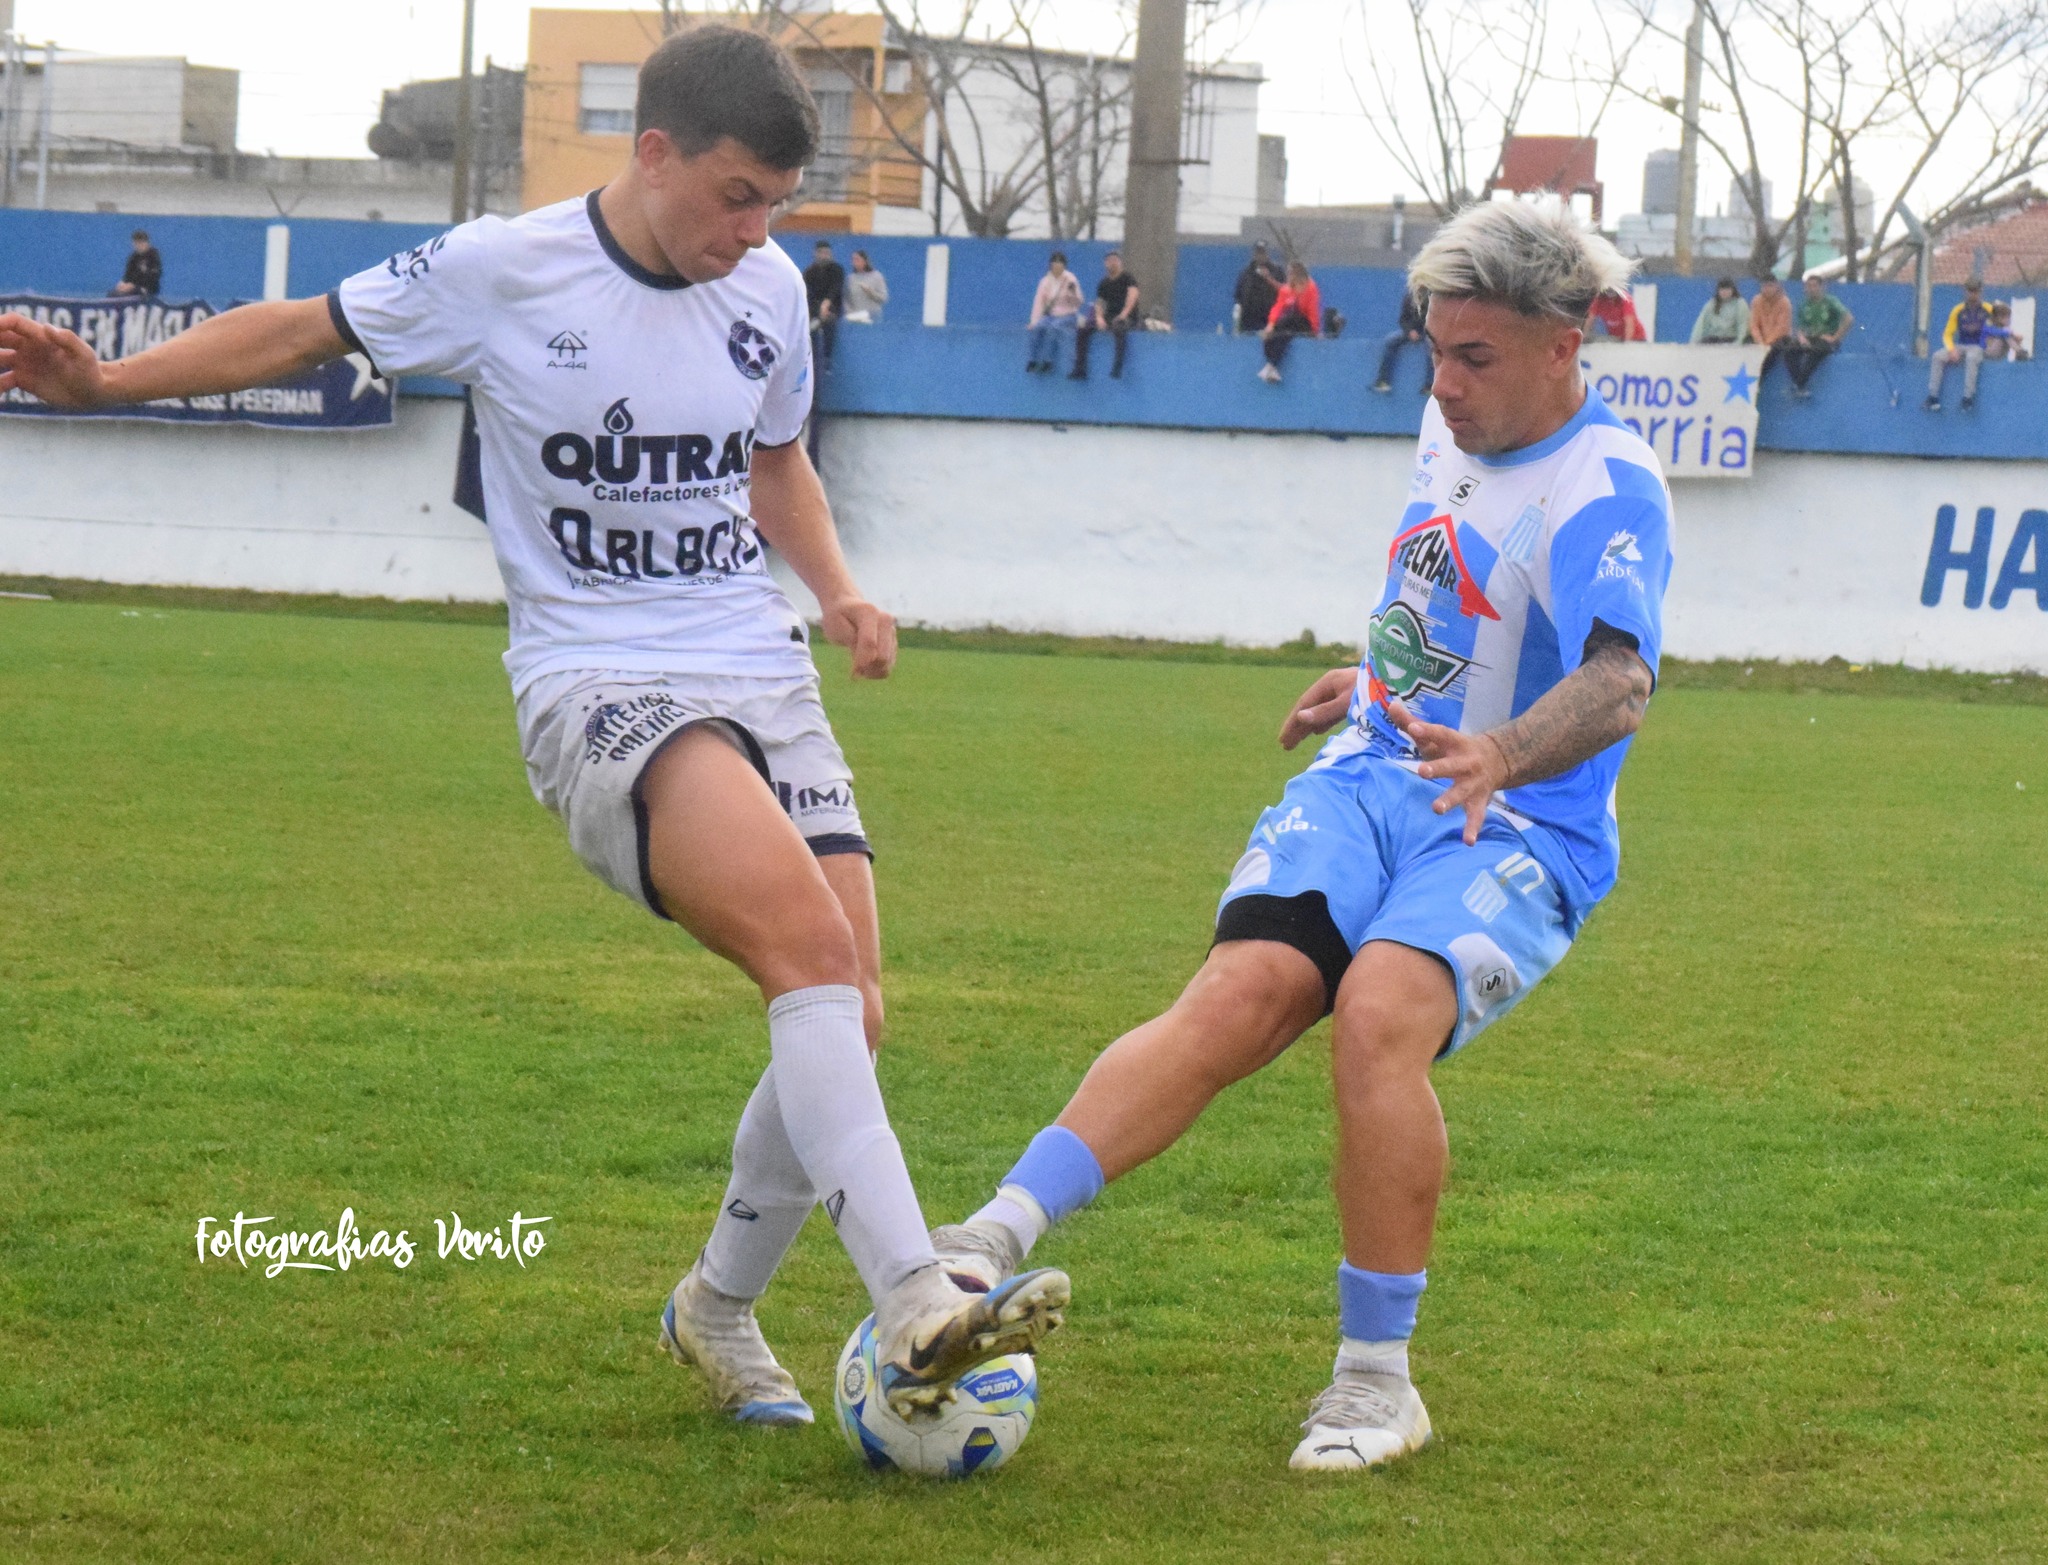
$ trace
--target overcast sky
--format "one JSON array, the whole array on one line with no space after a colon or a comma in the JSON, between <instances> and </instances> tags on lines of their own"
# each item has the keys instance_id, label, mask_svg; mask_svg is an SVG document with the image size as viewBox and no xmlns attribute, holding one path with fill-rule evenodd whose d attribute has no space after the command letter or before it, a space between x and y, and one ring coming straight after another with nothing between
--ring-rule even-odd
<instances>
[{"instance_id":1,"label":"overcast sky","mask_svg":"<svg viewBox=\"0 0 2048 1565\"><path fill-rule=\"evenodd\" d=\"M16 0L16 28L31 38L96 52L183 55L196 63L233 67L241 72L240 145L290 155L363 156L382 90L409 80L454 74L459 56L461 0L354 0L339 6L257 0ZM1264 66L1260 129L1288 137L1291 203L1308 204L1387 200L1404 183L1367 131L1352 83L1373 47L1391 59L1404 6L1393 0L1307 0L1262 0L1244 27L1233 57ZM1566 80L1575 37L1582 57L1590 44L1593 0L1552 0L1554 77L1533 99L1521 128L1532 133L1580 134L1597 106L1600 94ZM1598 125L1608 221L1640 207L1642 156L1648 149L1676 144L1674 121L1655 110L1618 99ZM527 6L517 0L477 0L476 60L517 66L525 60ZM1116 43L1115 8L1106 0L1046 0L1064 44L1105 48ZM1711 213L1727 202L1728 174L1703 153L1700 210ZM1631 77L1675 93L1680 85L1673 62L1645 61ZM1765 170L1785 193L1791 177L1767 158ZM613 3L555 0L563 8L618 9ZM1881 158L1865 161L1875 174L1886 172ZM868 9L860 0L844 0L846 9Z\"/></svg>"}]
</instances>

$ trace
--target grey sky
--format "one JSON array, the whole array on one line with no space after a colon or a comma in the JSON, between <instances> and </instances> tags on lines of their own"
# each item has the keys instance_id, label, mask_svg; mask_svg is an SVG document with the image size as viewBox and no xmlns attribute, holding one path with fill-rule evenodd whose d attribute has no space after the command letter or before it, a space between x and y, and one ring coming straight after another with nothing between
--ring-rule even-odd
<instances>
[{"instance_id":1,"label":"grey sky","mask_svg":"<svg viewBox=\"0 0 2048 1565\"><path fill-rule=\"evenodd\" d=\"M241 140L243 147L292 155L361 156L382 89L415 78L453 74L459 48L461 0L353 0L345 7L317 7L266 0L193 0L171 7L158 0L17 0L17 28L32 38L105 53L183 54L197 63L231 66L242 71ZM1351 81L1372 48L1391 58L1405 24L1400 0L1264 0L1244 29L1234 57L1261 62L1269 79L1262 93L1261 128L1288 137L1292 202L1384 201L1405 183L1368 133ZM1675 122L1657 111L1617 97L1598 126L1609 221L1640 206L1642 153L1676 143ZM1598 91L1567 81L1573 38L1593 38L1593 0L1552 0L1553 79L1537 91L1521 128L1532 133L1579 133L1597 105ZM525 58L527 5L516 0L478 0L477 56L516 66ZM1062 42L1081 47L1113 47L1118 29L1110 0L1048 0ZM1703 156L1702 211L1714 211L1727 200L1727 171ZM1679 86L1675 59L1645 60L1631 76L1675 93ZM1777 181L1781 207L1791 176L1766 157L1765 172ZM1864 161L1875 176L1898 161L1880 148ZM618 8L595 0L587 8Z\"/></svg>"}]
</instances>

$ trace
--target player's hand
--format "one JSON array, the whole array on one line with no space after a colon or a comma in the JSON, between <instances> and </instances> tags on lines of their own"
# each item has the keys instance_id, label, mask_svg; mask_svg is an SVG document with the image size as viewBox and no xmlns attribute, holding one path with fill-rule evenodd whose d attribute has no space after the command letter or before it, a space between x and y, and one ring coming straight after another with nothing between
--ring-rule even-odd
<instances>
[{"instance_id":1,"label":"player's hand","mask_svg":"<svg viewBox=\"0 0 2048 1565\"><path fill-rule=\"evenodd\" d=\"M0 314L0 392L18 387L54 407L77 410L99 407L111 400L102 367L92 350L72 331L43 324L17 313Z\"/></svg>"},{"instance_id":2,"label":"player's hand","mask_svg":"<svg viewBox=\"0 0 2048 1565\"><path fill-rule=\"evenodd\" d=\"M1499 743L1487 734L1471 734L1415 718L1399 699L1389 699L1387 711L1392 722L1412 741L1422 762L1417 774L1427 779L1451 779L1451 786L1441 792L1431 808L1440 816L1462 807L1467 817L1462 840L1469 846L1476 843L1492 796L1508 784L1508 764Z\"/></svg>"},{"instance_id":3,"label":"player's hand","mask_svg":"<svg viewBox=\"0 0 2048 1565\"><path fill-rule=\"evenodd\" d=\"M1358 667L1350 666L1330 670L1311 685L1296 702L1283 723L1278 737L1283 749L1291 751L1308 735L1324 733L1341 721L1348 711L1357 687Z\"/></svg>"},{"instance_id":4,"label":"player's hand","mask_svg":"<svg viewBox=\"0 0 2048 1565\"><path fill-rule=\"evenodd\" d=\"M863 598L846 598L824 607L822 621L824 633L830 642L852 649L852 677L877 679L888 678L897 656L896 622L893 616Z\"/></svg>"}]
</instances>

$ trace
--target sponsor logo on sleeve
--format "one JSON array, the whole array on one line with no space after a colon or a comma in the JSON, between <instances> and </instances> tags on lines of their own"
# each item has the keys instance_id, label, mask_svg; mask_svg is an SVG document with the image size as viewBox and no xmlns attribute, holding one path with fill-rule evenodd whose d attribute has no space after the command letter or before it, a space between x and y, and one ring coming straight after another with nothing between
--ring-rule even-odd
<instances>
[{"instance_id":1,"label":"sponsor logo on sleeve","mask_svg":"<svg viewBox=\"0 0 2048 1565\"><path fill-rule=\"evenodd\" d=\"M407 285L430 274L432 260L446 245L446 236L441 234L426 244L391 256L384 265L390 275Z\"/></svg>"},{"instance_id":2,"label":"sponsor logo on sleeve","mask_svg":"<svg viewBox=\"0 0 2048 1565\"><path fill-rule=\"evenodd\" d=\"M1624 530L1614 533L1605 547L1596 574L1597 579L1620 578L1639 580L1638 574L1632 567L1643 559L1635 533Z\"/></svg>"}]
</instances>

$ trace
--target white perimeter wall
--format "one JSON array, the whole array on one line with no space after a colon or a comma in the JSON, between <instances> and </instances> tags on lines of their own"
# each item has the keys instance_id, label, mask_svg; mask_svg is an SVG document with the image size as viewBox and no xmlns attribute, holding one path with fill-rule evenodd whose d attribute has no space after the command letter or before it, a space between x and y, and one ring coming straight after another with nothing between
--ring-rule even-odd
<instances>
[{"instance_id":1,"label":"white perimeter wall","mask_svg":"<svg viewBox=\"0 0 2048 1565\"><path fill-rule=\"evenodd\" d=\"M1411 447L1404 441L842 417L826 428L824 466L848 553L868 593L904 619L928 624L1273 643L1311 630L1319 639L1357 641L1405 495ZM0 573L413 598L491 599L502 595L485 530L449 502L461 409L452 401L404 400L397 430L351 434L0 419ZM1989 575L1994 582L2021 510L2048 506L2048 464L1765 454L1752 481L1682 483L1676 491L1678 564L1667 606L1667 647L1674 655L1819 659L2048 672L2048 621L2026 589L2001 610L1963 607L1963 574L1950 574L1938 608L1919 601L1937 507L1957 507L1956 547L1968 547L1979 506L1997 508Z\"/></svg>"}]
</instances>

